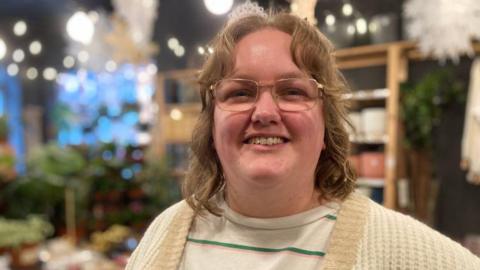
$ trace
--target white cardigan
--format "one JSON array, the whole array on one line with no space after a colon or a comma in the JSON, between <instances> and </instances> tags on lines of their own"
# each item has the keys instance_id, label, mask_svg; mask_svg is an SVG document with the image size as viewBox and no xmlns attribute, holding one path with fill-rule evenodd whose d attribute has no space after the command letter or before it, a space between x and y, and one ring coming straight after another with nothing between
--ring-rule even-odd
<instances>
[{"instance_id":1,"label":"white cardigan","mask_svg":"<svg viewBox=\"0 0 480 270\"><path fill-rule=\"evenodd\" d=\"M472 183L480 184L480 58L476 58L472 64L470 76L470 82L465 117L464 128L462 142L462 166L464 169L468 169L467 180Z\"/></svg>"},{"instance_id":2,"label":"white cardigan","mask_svg":"<svg viewBox=\"0 0 480 270\"><path fill-rule=\"evenodd\" d=\"M454 269L471 270L480 270L480 259L455 242L410 217L404 215L385 208L357 193L353 193L342 203L332 235L330 245L321 269L339 270L344 269L410 269L441 269L450 270ZM193 210L183 201L168 209L155 219L148 229L139 245L132 255L126 268L128 270L152 270L156 269L169 270L178 269L191 223L194 218Z\"/></svg>"}]
</instances>

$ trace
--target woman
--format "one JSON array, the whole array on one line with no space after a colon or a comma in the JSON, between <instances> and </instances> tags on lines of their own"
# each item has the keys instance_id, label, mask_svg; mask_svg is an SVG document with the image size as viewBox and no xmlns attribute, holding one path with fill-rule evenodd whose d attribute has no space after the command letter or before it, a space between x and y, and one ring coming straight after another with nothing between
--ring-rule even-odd
<instances>
[{"instance_id":1,"label":"woman","mask_svg":"<svg viewBox=\"0 0 480 270\"><path fill-rule=\"evenodd\" d=\"M227 24L214 41L214 52L203 67L199 78L203 108L192 139L190 167L184 185L185 200L169 208L152 223L129 262L127 269L413 269L480 269L480 260L457 244L410 218L389 210L354 192L354 178L347 162L348 138L345 128L345 108L341 97L347 90L335 65L332 47L325 37L305 21L294 16L281 13L277 14L256 14L237 19Z\"/></svg>"}]
</instances>

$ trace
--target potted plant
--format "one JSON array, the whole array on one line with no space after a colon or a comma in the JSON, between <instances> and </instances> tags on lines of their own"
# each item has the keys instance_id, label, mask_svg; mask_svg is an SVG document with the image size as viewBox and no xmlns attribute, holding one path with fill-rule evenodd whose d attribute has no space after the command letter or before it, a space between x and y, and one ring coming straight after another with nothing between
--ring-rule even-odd
<instances>
[{"instance_id":1,"label":"potted plant","mask_svg":"<svg viewBox=\"0 0 480 270\"><path fill-rule=\"evenodd\" d=\"M0 249L6 250L12 256L12 266L17 267L21 267L34 265L36 262L35 258L29 258L29 256L23 256L23 253L29 251L36 249L39 243L43 242L47 237L53 235L53 226L49 223L39 216L30 216L23 220L6 219L0 216Z\"/></svg>"},{"instance_id":2,"label":"potted plant","mask_svg":"<svg viewBox=\"0 0 480 270\"><path fill-rule=\"evenodd\" d=\"M410 174L413 181L412 186L412 192L415 205L415 213L416 217L424 221L428 220L428 203L430 186L430 182L433 172L432 168L433 136L435 129L441 122L443 113L446 108L455 103L464 102L466 97L464 90L463 83L456 78L452 70L448 68L442 68L433 71L425 75L419 82L415 83L410 82L402 85L401 115L405 132L405 142L408 152L408 162L410 169Z\"/></svg>"}]
</instances>

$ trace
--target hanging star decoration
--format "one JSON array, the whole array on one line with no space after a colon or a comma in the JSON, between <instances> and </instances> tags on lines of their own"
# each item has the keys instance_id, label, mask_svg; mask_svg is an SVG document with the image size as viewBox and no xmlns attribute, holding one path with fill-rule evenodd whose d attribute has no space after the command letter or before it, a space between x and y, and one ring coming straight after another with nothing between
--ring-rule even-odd
<instances>
[{"instance_id":1,"label":"hanging star decoration","mask_svg":"<svg viewBox=\"0 0 480 270\"><path fill-rule=\"evenodd\" d=\"M315 15L315 7L317 3L317 0L292 0L290 6L291 12L296 15L302 18L306 18L309 23L316 25L317 21Z\"/></svg>"},{"instance_id":2,"label":"hanging star decoration","mask_svg":"<svg viewBox=\"0 0 480 270\"><path fill-rule=\"evenodd\" d=\"M125 62L138 64L143 63L147 63L153 54L158 53L158 47L155 43L150 42L145 45L141 47L137 46L132 37L128 26L126 22L121 17L117 15L112 16L113 31L105 36L105 41L112 47L113 51L112 59L118 63L122 63Z\"/></svg>"},{"instance_id":3,"label":"hanging star decoration","mask_svg":"<svg viewBox=\"0 0 480 270\"><path fill-rule=\"evenodd\" d=\"M420 51L426 55L430 55L443 62L450 58L457 64L461 55L465 55L473 56L474 52L472 46L472 39L480 39L480 1L476 0L409 0L404 5L404 12L407 24L406 30L410 38L417 40Z\"/></svg>"}]
</instances>

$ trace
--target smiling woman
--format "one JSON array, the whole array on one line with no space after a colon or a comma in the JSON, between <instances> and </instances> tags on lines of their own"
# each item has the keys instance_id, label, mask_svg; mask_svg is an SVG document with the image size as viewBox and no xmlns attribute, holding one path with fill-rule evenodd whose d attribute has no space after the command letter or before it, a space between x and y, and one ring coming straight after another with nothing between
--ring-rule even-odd
<instances>
[{"instance_id":1,"label":"smiling woman","mask_svg":"<svg viewBox=\"0 0 480 270\"><path fill-rule=\"evenodd\" d=\"M346 158L350 146L345 126L345 100L341 98L347 91L343 78L336 68L331 44L316 28L298 17L283 13L256 13L231 19L213 42L214 53L210 55L199 76L203 108L192 138L190 164L183 186L185 200L169 208L152 223L129 262L127 269L394 269L479 269L480 260L459 245L407 216L393 212L354 192L355 179Z\"/></svg>"}]
</instances>

